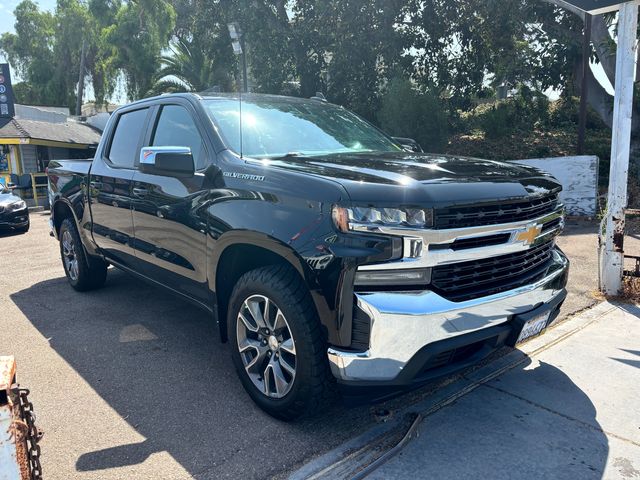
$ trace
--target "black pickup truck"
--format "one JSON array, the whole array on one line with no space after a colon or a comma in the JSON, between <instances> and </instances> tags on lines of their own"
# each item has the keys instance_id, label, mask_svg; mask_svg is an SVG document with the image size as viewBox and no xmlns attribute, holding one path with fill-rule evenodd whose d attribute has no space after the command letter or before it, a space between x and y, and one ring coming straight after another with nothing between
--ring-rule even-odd
<instances>
[{"instance_id":1,"label":"black pickup truck","mask_svg":"<svg viewBox=\"0 0 640 480\"><path fill-rule=\"evenodd\" d=\"M338 384L344 396L359 401L392 395L474 363L502 345L513 345L543 331L556 316L566 295L568 261L554 242L564 225L559 183L541 171L513 164L405 151L395 140L344 108L322 101L263 95L249 96L177 94L143 100L118 109L110 118L93 162L51 161L49 169L52 234L59 240L63 266L71 286L82 292L103 285L110 264L191 300L210 313L222 340L232 342L233 360L244 388L256 403L275 417L290 419L317 410Z\"/></svg>"}]
</instances>

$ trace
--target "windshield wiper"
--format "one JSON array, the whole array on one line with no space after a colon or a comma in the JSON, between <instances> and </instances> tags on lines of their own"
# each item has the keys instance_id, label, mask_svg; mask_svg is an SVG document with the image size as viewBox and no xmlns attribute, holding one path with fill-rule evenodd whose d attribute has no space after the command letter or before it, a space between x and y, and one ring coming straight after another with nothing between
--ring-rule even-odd
<instances>
[{"instance_id":1,"label":"windshield wiper","mask_svg":"<svg viewBox=\"0 0 640 480\"><path fill-rule=\"evenodd\" d=\"M284 155L273 157L269 157L270 159L275 160L280 160L284 159L300 157L304 155L300 152L289 152Z\"/></svg>"}]
</instances>

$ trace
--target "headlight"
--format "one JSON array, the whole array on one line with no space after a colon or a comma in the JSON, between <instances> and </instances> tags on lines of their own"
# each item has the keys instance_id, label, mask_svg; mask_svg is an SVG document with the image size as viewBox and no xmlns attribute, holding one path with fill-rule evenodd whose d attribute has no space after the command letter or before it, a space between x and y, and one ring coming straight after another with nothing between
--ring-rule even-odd
<instances>
[{"instance_id":1,"label":"headlight","mask_svg":"<svg viewBox=\"0 0 640 480\"><path fill-rule=\"evenodd\" d=\"M338 229L344 232L354 229L354 226L388 226L422 228L427 228L433 226L433 209L405 208L390 208L356 207L347 208L334 206L332 213L333 220Z\"/></svg>"},{"instance_id":2,"label":"headlight","mask_svg":"<svg viewBox=\"0 0 640 480\"><path fill-rule=\"evenodd\" d=\"M8 212L11 212L21 210L27 207L26 202L22 200L9 204L5 207Z\"/></svg>"}]
</instances>

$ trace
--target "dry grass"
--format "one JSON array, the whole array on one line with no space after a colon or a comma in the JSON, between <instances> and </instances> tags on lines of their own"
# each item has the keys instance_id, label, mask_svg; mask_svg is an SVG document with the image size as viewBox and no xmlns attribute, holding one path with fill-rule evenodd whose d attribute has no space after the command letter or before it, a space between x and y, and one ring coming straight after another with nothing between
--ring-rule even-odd
<instances>
[{"instance_id":1,"label":"dry grass","mask_svg":"<svg viewBox=\"0 0 640 480\"><path fill-rule=\"evenodd\" d=\"M640 278L634 277L625 277L623 280L623 292L620 299L628 303L633 303L640 304Z\"/></svg>"}]
</instances>

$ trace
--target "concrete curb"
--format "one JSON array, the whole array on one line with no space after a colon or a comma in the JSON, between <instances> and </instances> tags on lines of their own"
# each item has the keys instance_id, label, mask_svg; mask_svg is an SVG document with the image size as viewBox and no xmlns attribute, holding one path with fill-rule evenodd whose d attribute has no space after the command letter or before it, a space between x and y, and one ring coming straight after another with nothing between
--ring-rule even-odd
<instances>
[{"instance_id":1,"label":"concrete curb","mask_svg":"<svg viewBox=\"0 0 640 480\"><path fill-rule=\"evenodd\" d=\"M442 387L418 402L399 412L394 419L387 423L375 426L365 432L304 465L289 475L288 480L305 480L349 478L377 459L406 431L407 423L406 419L419 413L424 418L450 404L484 384L500 376L527 361L532 357L554 346L599 320L618 307L614 303L604 302L550 327L545 334L522 344L515 350L481 367L464 374L458 379Z\"/></svg>"}]
</instances>

